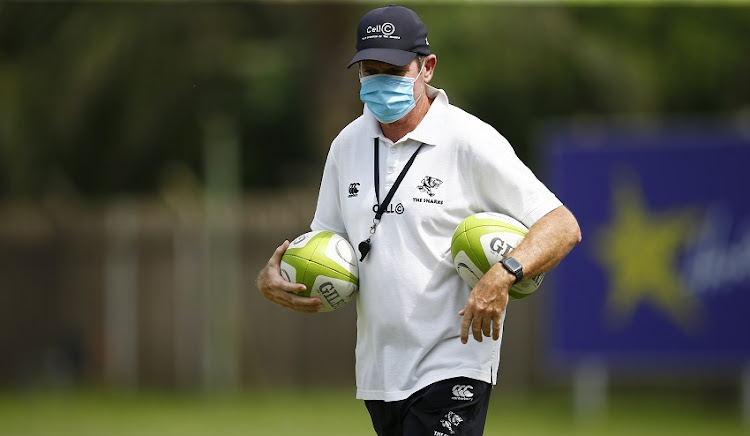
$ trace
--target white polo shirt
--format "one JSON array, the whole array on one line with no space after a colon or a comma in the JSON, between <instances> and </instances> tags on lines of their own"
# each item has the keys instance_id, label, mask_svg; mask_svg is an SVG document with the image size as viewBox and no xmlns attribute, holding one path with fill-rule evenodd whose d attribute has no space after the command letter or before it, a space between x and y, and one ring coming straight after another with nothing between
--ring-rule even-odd
<instances>
[{"instance_id":1,"label":"white polo shirt","mask_svg":"<svg viewBox=\"0 0 750 436\"><path fill-rule=\"evenodd\" d=\"M458 314L468 300L470 289L455 272L450 253L451 238L456 227L466 216L483 211L501 212L515 217L529 227L561 203L517 157L509 143L494 128L460 109L450 105L444 91L429 86L428 95L435 99L425 117L416 129L395 144L383 136L378 122L365 106L364 113L342 130L332 143L324 169L316 212L311 226L312 230L327 230L343 235L355 248L370 235L375 203L373 138L379 138L380 200L384 199L405 164L421 143L425 144L397 190L372 239L372 248L366 259L359 264L360 284L357 300L357 328L356 367L357 399L397 401L436 381L463 376L495 384L501 343L487 338L480 344L470 337L469 344L462 344L459 339L461 318Z\"/></svg>"}]
</instances>

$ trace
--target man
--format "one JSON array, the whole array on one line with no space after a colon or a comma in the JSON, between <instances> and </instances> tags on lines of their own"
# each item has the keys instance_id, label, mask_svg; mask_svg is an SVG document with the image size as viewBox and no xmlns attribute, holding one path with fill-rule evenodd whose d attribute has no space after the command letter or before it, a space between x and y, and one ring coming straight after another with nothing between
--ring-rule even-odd
<instances>
[{"instance_id":1,"label":"man","mask_svg":"<svg viewBox=\"0 0 750 436\"><path fill-rule=\"evenodd\" d=\"M360 252L360 287L357 299L357 327L356 364L357 398L364 399L378 435L429 435L482 434L492 385L496 382L501 332L510 288L521 275L529 278L552 269L582 238L575 218L519 159L507 141L488 124L449 104L445 92L428 85L435 71L437 57L430 53L426 28L415 12L397 5L371 10L360 21L357 33L357 52L349 66L358 66L364 113L342 130L332 144L324 169L316 212L310 228L329 231L344 235ZM451 236L457 225L469 215L484 211L505 212L531 228L508 262L495 264L471 291L454 270L450 253ZM284 281L279 273L280 259L290 242L285 241L275 252L257 279L260 291L271 301L299 312L317 312L320 300L298 296L305 286Z\"/></svg>"}]
</instances>

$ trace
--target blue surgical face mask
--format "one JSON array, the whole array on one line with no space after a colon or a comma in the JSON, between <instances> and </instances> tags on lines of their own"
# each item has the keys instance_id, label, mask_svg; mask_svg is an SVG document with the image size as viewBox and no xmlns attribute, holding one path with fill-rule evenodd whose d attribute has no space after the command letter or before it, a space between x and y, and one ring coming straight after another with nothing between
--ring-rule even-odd
<instances>
[{"instance_id":1,"label":"blue surgical face mask","mask_svg":"<svg viewBox=\"0 0 750 436\"><path fill-rule=\"evenodd\" d=\"M422 72L422 68L417 77L412 78L385 74L376 74L360 78L361 85L360 98L377 119L384 124L392 123L402 118L412 110L416 104L414 97L414 84Z\"/></svg>"}]
</instances>

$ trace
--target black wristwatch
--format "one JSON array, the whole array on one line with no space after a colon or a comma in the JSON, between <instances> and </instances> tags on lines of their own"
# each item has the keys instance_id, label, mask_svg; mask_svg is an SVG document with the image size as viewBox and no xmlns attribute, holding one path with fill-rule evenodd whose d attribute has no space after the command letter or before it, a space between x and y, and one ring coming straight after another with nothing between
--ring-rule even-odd
<instances>
[{"instance_id":1,"label":"black wristwatch","mask_svg":"<svg viewBox=\"0 0 750 436\"><path fill-rule=\"evenodd\" d=\"M523 278L523 267L515 258L511 257L504 257L500 262L506 270L512 274L516 277L515 283L519 283Z\"/></svg>"}]
</instances>

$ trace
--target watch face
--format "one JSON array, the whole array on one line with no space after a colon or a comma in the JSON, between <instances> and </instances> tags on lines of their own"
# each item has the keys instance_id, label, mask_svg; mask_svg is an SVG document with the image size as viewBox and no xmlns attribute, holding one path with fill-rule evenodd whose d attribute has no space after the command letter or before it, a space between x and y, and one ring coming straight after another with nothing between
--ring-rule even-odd
<instances>
[{"instance_id":1,"label":"watch face","mask_svg":"<svg viewBox=\"0 0 750 436\"><path fill-rule=\"evenodd\" d=\"M507 257L502 260L503 263L509 271L515 274L516 274L522 270L522 267L519 262L515 259L511 257Z\"/></svg>"},{"instance_id":2,"label":"watch face","mask_svg":"<svg viewBox=\"0 0 750 436\"><path fill-rule=\"evenodd\" d=\"M512 274L516 276L515 282L517 283L521 281L523 277L522 266L517 260L512 257L505 257L501 262L506 269Z\"/></svg>"}]
</instances>

